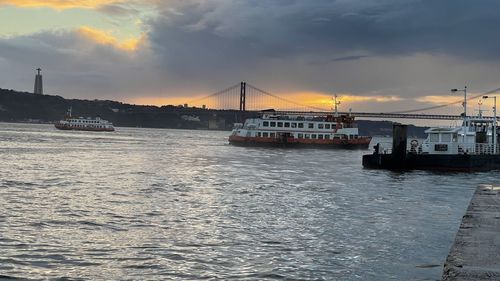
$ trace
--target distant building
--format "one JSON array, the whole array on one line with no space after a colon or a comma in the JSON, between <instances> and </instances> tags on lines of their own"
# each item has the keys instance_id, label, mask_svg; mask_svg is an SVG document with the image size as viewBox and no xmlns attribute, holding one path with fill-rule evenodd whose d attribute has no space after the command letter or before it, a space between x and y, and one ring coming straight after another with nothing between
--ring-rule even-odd
<instances>
[{"instance_id":1,"label":"distant building","mask_svg":"<svg viewBox=\"0 0 500 281\"><path fill-rule=\"evenodd\" d=\"M196 122L200 122L200 118L198 116L190 115L182 115L181 118L186 121Z\"/></svg>"},{"instance_id":2,"label":"distant building","mask_svg":"<svg viewBox=\"0 0 500 281\"><path fill-rule=\"evenodd\" d=\"M217 120L215 119L210 119L208 123L208 129L214 130L218 129L218 127Z\"/></svg>"},{"instance_id":3,"label":"distant building","mask_svg":"<svg viewBox=\"0 0 500 281\"><path fill-rule=\"evenodd\" d=\"M36 74L34 88L34 94L44 95L43 94L43 82L41 72L41 68L37 68L39 69L36 69L38 73Z\"/></svg>"}]
</instances>

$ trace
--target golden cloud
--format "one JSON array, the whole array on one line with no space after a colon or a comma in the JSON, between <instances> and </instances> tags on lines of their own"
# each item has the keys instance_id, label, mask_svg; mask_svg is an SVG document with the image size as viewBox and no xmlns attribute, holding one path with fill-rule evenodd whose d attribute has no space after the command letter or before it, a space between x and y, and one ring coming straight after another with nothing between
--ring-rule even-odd
<instances>
[{"instance_id":1,"label":"golden cloud","mask_svg":"<svg viewBox=\"0 0 500 281\"><path fill-rule=\"evenodd\" d=\"M301 104L317 107L332 108L333 106L333 95L327 95L323 93L311 92L303 92L299 93L295 93L287 95L286 96L287 99L293 100ZM367 96L347 94L338 94L337 100L342 104L347 104L369 102L376 102L381 103L399 101L403 98L396 96L384 96L380 95L374 96Z\"/></svg>"},{"instance_id":2,"label":"golden cloud","mask_svg":"<svg viewBox=\"0 0 500 281\"><path fill-rule=\"evenodd\" d=\"M104 31L86 26L81 26L77 31L80 35L98 44L111 46L125 51L132 52L137 50L139 46L145 44L146 35L142 34L139 38L132 38L121 42L115 37L109 33Z\"/></svg>"},{"instance_id":3,"label":"golden cloud","mask_svg":"<svg viewBox=\"0 0 500 281\"><path fill-rule=\"evenodd\" d=\"M11 5L21 7L48 7L56 9L82 8L95 8L104 5L119 3L124 2L118 0L112 1L114 0L47 0L43 1L31 0L0 0L0 5Z\"/></svg>"},{"instance_id":4,"label":"golden cloud","mask_svg":"<svg viewBox=\"0 0 500 281\"><path fill-rule=\"evenodd\" d=\"M425 96L414 99L418 102L435 104L439 105L446 104L454 102L460 101L460 98L451 96L450 95L444 96L436 96L432 95L428 96Z\"/></svg>"}]
</instances>

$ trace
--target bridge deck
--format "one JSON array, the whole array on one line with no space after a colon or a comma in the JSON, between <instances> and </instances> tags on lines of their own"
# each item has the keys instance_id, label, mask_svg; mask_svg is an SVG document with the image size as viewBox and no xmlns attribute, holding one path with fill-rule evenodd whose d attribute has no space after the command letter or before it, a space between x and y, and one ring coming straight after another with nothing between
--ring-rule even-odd
<instances>
[{"instance_id":1,"label":"bridge deck","mask_svg":"<svg viewBox=\"0 0 500 281\"><path fill-rule=\"evenodd\" d=\"M464 118L459 115L442 115L420 114L416 114L394 113L380 113L358 112L339 112L339 114L351 114L357 117L372 118L398 119L402 118L405 119L426 119L449 120L460 120ZM311 111L307 112L308 111L276 111L276 113L281 114L290 114L313 115L321 115L332 114L332 112L320 111L315 112ZM490 119L494 117L484 117Z\"/></svg>"}]
</instances>

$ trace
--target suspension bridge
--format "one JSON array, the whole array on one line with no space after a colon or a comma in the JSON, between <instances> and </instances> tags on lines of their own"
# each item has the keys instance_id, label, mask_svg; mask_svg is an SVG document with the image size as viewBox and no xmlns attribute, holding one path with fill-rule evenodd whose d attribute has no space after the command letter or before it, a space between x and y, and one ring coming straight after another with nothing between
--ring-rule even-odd
<instances>
[{"instance_id":1,"label":"suspension bridge","mask_svg":"<svg viewBox=\"0 0 500 281\"><path fill-rule=\"evenodd\" d=\"M273 111L280 114L322 115L331 114L332 101L321 106L310 105L274 94L261 89L246 82L241 82L206 96L189 101L186 104L197 107L207 107L211 109L224 110L234 110L243 113L256 113L268 111ZM413 119L459 120L464 117L460 115L426 114L421 112L438 109L455 105L461 105L463 101L461 100L440 105L422 108L417 108L409 110L389 112L339 112L339 114L345 114L350 113L357 117L372 118L398 119L402 118ZM484 95L492 94L500 91L500 88L478 95L468 97L467 100L471 100L480 98Z\"/></svg>"}]
</instances>

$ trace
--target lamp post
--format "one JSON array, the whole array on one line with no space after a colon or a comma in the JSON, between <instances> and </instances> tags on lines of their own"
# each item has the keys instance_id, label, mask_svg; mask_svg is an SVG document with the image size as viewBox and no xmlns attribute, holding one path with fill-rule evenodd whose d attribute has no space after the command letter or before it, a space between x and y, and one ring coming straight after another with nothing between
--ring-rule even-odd
<instances>
[{"instance_id":1,"label":"lamp post","mask_svg":"<svg viewBox=\"0 0 500 281\"><path fill-rule=\"evenodd\" d=\"M465 86L464 89L451 89L452 94L453 93L458 92L464 92L464 100L463 105L464 109L463 118L463 141L465 144L466 138L466 127L467 109L467 86Z\"/></svg>"},{"instance_id":2,"label":"lamp post","mask_svg":"<svg viewBox=\"0 0 500 281\"><path fill-rule=\"evenodd\" d=\"M464 92L464 100L463 104L464 110L464 119L467 115L467 86L465 86L464 89L451 89L451 92Z\"/></svg>"},{"instance_id":3,"label":"lamp post","mask_svg":"<svg viewBox=\"0 0 500 281\"><path fill-rule=\"evenodd\" d=\"M494 105L493 110L494 116L493 132L492 130L493 136L493 143L494 147L493 151L495 155L497 152L497 115L496 108L497 110L496 100L496 96L483 96L483 99L493 98L494 100Z\"/></svg>"}]
</instances>

